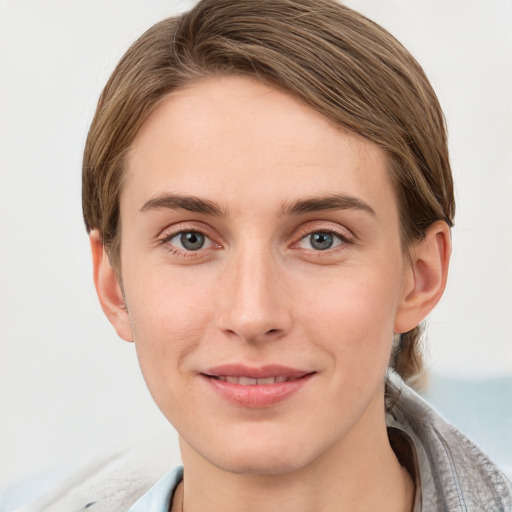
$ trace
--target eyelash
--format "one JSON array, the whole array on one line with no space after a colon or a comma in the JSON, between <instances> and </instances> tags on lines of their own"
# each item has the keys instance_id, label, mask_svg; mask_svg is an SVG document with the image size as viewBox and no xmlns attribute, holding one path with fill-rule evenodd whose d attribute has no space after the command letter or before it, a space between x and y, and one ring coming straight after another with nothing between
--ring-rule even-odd
<instances>
[{"instance_id":1,"label":"eyelash","mask_svg":"<svg viewBox=\"0 0 512 512\"><path fill-rule=\"evenodd\" d=\"M164 246L168 252L176 256L186 258L191 258L201 256L203 256L204 249L202 247L197 250L188 250L175 247L170 243L171 240L181 235L188 233L194 233L202 235L206 239L215 246L220 247L220 244L216 244L208 234L203 230L195 228L191 229L183 229L166 233L159 239L159 243Z\"/></svg>"},{"instance_id":2,"label":"eyelash","mask_svg":"<svg viewBox=\"0 0 512 512\"><path fill-rule=\"evenodd\" d=\"M220 249L221 245L215 242L204 230L196 228L189 229L181 229L177 231L167 232L158 240L160 245L165 246L168 252L176 256L184 258L197 258L203 256L204 251L211 248L192 250L181 249L173 246L170 241L178 236L188 233L196 233L205 237L215 247ZM333 247L321 250L299 248L302 250L319 257L325 254L331 253L338 248L342 249L343 247L354 243L354 240L346 234L331 228L324 228L320 227L315 229L308 228L304 228L297 239L289 246L292 247L296 246L309 237L317 233L324 234L328 234L338 239L339 243Z\"/></svg>"},{"instance_id":3,"label":"eyelash","mask_svg":"<svg viewBox=\"0 0 512 512\"><path fill-rule=\"evenodd\" d=\"M318 227L316 229L306 228L300 235L297 241L292 244L292 246L299 245L303 241L315 234L330 234L340 242L336 245L323 250L317 249L302 249L305 251L318 257L320 257L324 254L329 254L336 250L342 250L346 246L354 243L354 239L350 237L344 232L332 228Z\"/></svg>"}]
</instances>

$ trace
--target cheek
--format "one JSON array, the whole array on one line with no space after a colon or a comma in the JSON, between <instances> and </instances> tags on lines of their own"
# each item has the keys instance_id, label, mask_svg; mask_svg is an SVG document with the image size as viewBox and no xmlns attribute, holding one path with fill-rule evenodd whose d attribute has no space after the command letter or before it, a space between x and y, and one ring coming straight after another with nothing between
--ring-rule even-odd
<instances>
[{"instance_id":1,"label":"cheek","mask_svg":"<svg viewBox=\"0 0 512 512\"><path fill-rule=\"evenodd\" d=\"M164 264L153 268L148 267L139 273L133 274L130 282L126 284L126 292L128 309L133 330L141 343L169 346L171 340L174 341L173 346L177 349L190 337L196 332L200 331L206 318L209 314L210 294L204 280L199 276L187 273L171 272Z\"/></svg>"},{"instance_id":2,"label":"cheek","mask_svg":"<svg viewBox=\"0 0 512 512\"><path fill-rule=\"evenodd\" d=\"M169 381L175 379L177 373L183 371L182 364L187 355L200 344L211 318L211 301L204 288L198 291L197 283L183 282L166 276L161 272L147 272L144 276L127 284L126 291L127 303L137 354L142 373L156 401L159 388L164 388Z\"/></svg>"},{"instance_id":3,"label":"cheek","mask_svg":"<svg viewBox=\"0 0 512 512\"><path fill-rule=\"evenodd\" d=\"M311 293L302 308L306 316L309 335L310 339L318 339L318 333L322 333L321 342L327 345L337 363L353 370L363 371L371 365L387 366L391 348L394 320L400 294L400 272L388 268L386 273L357 271L349 272L323 284L322 293Z\"/></svg>"}]
</instances>

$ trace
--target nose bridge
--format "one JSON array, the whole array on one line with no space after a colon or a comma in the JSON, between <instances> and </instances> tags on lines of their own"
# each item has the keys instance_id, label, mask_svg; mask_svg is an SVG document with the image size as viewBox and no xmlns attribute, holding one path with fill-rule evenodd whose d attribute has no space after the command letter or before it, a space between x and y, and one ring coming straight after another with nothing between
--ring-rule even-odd
<instances>
[{"instance_id":1,"label":"nose bridge","mask_svg":"<svg viewBox=\"0 0 512 512\"><path fill-rule=\"evenodd\" d=\"M246 341L258 341L278 337L288 330L290 322L290 314L283 300L283 291L280 286L281 282L279 268L280 263L267 245L260 240L252 240L235 250L231 256L227 271L229 275L223 293L224 297L219 315L219 326L222 330L231 334L235 334Z\"/></svg>"}]
</instances>

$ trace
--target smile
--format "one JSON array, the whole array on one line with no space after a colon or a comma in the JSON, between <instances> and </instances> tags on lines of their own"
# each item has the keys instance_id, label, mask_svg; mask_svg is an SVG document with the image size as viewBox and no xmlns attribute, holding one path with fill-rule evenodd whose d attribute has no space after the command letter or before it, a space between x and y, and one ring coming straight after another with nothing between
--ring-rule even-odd
<instances>
[{"instance_id":1,"label":"smile","mask_svg":"<svg viewBox=\"0 0 512 512\"><path fill-rule=\"evenodd\" d=\"M242 365L224 365L207 370L201 374L202 378L214 392L216 396L233 405L245 408L266 408L277 405L282 402L289 399L307 385L317 372L292 368L279 365L273 365L257 368L252 368Z\"/></svg>"},{"instance_id":2,"label":"smile","mask_svg":"<svg viewBox=\"0 0 512 512\"><path fill-rule=\"evenodd\" d=\"M292 380L296 380L296 378L290 378L283 375L274 376L263 378L254 378L243 376L217 376L216 378L222 381L245 386L265 385L269 385L279 383L283 383Z\"/></svg>"}]
</instances>

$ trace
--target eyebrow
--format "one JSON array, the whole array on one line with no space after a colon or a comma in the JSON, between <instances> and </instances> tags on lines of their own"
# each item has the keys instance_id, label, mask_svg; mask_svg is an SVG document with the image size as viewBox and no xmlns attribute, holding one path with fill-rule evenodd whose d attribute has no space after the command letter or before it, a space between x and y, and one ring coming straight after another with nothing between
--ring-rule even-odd
<instances>
[{"instance_id":1,"label":"eyebrow","mask_svg":"<svg viewBox=\"0 0 512 512\"><path fill-rule=\"evenodd\" d=\"M281 215L288 216L299 215L313 212L329 210L342 210L353 209L363 211L375 216L375 212L372 207L360 199L355 197L342 194L333 194L324 196L301 199L291 203L286 203L282 206ZM217 203L213 201L199 198L195 196L168 193L164 193L156 196L147 201L139 210L139 213L156 210L165 209L169 209L176 210L180 209L203 214L222 217L227 215L224 209Z\"/></svg>"},{"instance_id":2,"label":"eyebrow","mask_svg":"<svg viewBox=\"0 0 512 512\"><path fill-rule=\"evenodd\" d=\"M363 211L373 216L377 215L373 208L365 202L358 198L343 194L334 194L324 196L307 198L296 201L292 203L283 205L281 215L299 215L314 212L328 210L350 210L350 209Z\"/></svg>"},{"instance_id":3,"label":"eyebrow","mask_svg":"<svg viewBox=\"0 0 512 512\"><path fill-rule=\"evenodd\" d=\"M213 201L202 199L195 196L182 195L178 194L163 193L156 196L147 201L139 210L139 213L142 213L154 210L166 209L177 210L185 210L197 213L202 213L207 215L220 216L225 216L225 212L218 204Z\"/></svg>"}]
</instances>

